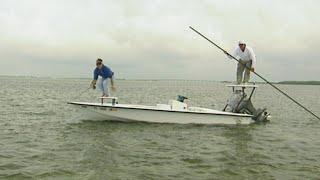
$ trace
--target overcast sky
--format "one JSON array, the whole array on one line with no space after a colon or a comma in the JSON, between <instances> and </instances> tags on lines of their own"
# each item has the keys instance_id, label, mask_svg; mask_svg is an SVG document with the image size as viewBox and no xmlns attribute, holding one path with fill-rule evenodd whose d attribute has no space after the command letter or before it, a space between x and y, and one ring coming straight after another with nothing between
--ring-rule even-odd
<instances>
[{"instance_id":1,"label":"overcast sky","mask_svg":"<svg viewBox=\"0 0 320 180\"><path fill-rule=\"evenodd\" d=\"M229 51L235 48L238 40L245 40L248 46L252 47L257 57L257 72L272 81L287 80L320 80L320 38L319 34L320 26L320 1L315 1L243 0L195 0L191 1L183 0L73 0L0 0L0 75L14 75L64 77L91 77L96 57L102 58L106 64L110 66L118 78L137 79L189 79L212 80L235 80L236 63L226 58L223 53L188 28L191 25Z\"/></svg>"}]
</instances>

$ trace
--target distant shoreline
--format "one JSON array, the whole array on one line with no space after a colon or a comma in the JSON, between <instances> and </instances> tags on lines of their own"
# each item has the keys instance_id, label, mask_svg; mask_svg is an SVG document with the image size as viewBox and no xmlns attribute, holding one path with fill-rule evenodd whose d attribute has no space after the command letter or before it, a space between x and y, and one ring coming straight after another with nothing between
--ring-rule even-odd
<instances>
[{"instance_id":1,"label":"distant shoreline","mask_svg":"<svg viewBox=\"0 0 320 180\"><path fill-rule=\"evenodd\" d=\"M278 82L277 84L281 84L294 85L320 85L320 81L280 81L282 82Z\"/></svg>"},{"instance_id":2,"label":"distant shoreline","mask_svg":"<svg viewBox=\"0 0 320 180\"><path fill-rule=\"evenodd\" d=\"M233 81L229 81L223 80L219 81L215 80L199 80L181 79L132 79L120 78L116 78L116 80L120 80L139 81L208 81L226 83L234 83ZM274 84L295 85L320 85L320 81L281 81L279 82L270 82ZM45 78L52 79L80 79L87 80L92 78L84 78L78 77L80 78L64 77L47 77L29 76L16 76L0 75L0 78L37 78L41 79ZM257 84L268 84L265 82L254 82Z\"/></svg>"}]
</instances>

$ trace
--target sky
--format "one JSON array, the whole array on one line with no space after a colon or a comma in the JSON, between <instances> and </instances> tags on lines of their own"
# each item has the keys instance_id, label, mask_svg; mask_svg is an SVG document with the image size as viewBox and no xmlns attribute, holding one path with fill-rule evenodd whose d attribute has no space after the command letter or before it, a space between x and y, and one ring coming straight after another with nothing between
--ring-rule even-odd
<instances>
[{"instance_id":1,"label":"sky","mask_svg":"<svg viewBox=\"0 0 320 180\"><path fill-rule=\"evenodd\" d=\"M320 26L320 1L314 0L295 1L271 0L133 0L0 0L0 75L52 77L63 78L92 78L92 72L95 67L95 60L99 57L114 71L117 78L134 79L172 79L211 80L218 81L235 79L236 69L236 62L229 59L219 50L201 37L189 29L190 25L224 48L228 51L232 52L240 39L246 41L248 46L252 47L257 57L257 64L256 71L270 81L297 80L320 80L320 56L318 50L320 46L320 37L318 33ZM256 81L262 81L257 77L252 78Z\"/></svg>"}]
</instances>

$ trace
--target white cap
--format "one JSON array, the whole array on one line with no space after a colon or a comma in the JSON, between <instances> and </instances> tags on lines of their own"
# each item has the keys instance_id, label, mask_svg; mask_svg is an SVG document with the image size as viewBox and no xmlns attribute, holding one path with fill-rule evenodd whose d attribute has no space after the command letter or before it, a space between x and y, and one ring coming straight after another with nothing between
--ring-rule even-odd
<instances>
[{"instance_id":1,"label":"white cap","mask_svg":"<svg viewBox=\"0 0 320 180\"><path fill-rule=\"evenodd\" d=\"M238 44L246 44L245 41L241 40L239 40Z\"/></svg>"}]
</instances>

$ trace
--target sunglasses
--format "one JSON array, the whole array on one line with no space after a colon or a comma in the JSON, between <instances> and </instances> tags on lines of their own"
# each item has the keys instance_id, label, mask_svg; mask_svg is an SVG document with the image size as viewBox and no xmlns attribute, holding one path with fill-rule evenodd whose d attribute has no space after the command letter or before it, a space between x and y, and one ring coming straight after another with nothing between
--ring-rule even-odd
<instances>
[{"instance_id":1,"label":"sunglasses","mask_svg":"<svg viewBox=\"0 0 320 180\"><path fill-rule=\"evenodd\" d=\"M103 63L99 62L95 64L98 66L102 64Z\"/></svg>"}]
</instances>

